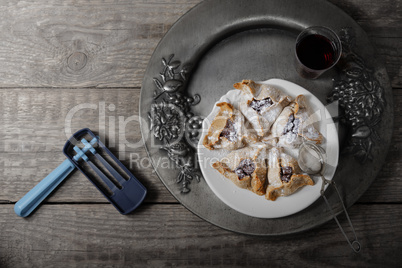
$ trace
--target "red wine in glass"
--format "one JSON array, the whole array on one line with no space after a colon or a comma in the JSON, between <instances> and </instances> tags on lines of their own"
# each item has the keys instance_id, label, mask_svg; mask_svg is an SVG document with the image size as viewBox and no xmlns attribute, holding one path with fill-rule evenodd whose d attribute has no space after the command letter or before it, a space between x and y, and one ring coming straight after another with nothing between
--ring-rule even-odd
<instances>
[{"instance_id":1,"label":"red wine in glass","mask_svg":"<svg viewBox=\"0 0 402 268\"><path fill-rule=\"evenodd\" d=\"M307 78L314 79L321 75L321 74L335 65L340 58L341 50L341 43L337 35L331 30L327 28L319 26L315 26L306 29L301 33L297 39L295 51L296 53L296 64L297 70L302 77Z\"/></svg>"},{"instance_id":2,"label":"red wine in glass","mask_svg":"<svg viewBox=\"0 0 402 268\"><path fill-rule=\"evenodd\" d=\"M319 70L326 69L332 66L334 62L336 52L334 47L332 43L329 39L324 36L316 34L312 34L314 35L309 35L300 40L296 47L297 55L302 64L311 69L315 70Z\"/></svg>"}]
</instances>

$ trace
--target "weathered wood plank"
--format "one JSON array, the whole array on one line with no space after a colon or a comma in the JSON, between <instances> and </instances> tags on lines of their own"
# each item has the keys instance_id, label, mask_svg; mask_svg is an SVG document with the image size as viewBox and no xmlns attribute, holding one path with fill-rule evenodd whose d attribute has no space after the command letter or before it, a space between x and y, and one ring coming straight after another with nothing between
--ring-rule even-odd
<instances>
[{"instance_id":1,"label":"weathered wood plank","mask_svg":"<svg viewBox=\"0 0 402 268\"><path fill-rule=\"evenodd\" d=\"M402 88L402 38L372 38L372 43L376 49L376 53L378 57L381 62L385 67L387 71L391 85L395 88Z\"/></svg>"},{"instance_id":2,"label":"weathered wood plank","mask_svg":"<svg viewBox=\"0 0 402 268\"><path fill-rule=\"evenodd\" d=\"M0 152L20 152L61 151L66 140L77 130L86 127L99 131L101 138L107 136L109 141L114 139L114 144L109 144L110 149L117 148L121 143L134 145L141 140L138 115L140 90L127 88L123 89L114 88L98 89L85 89L51 88L43 89L39 88L31 89L0 89L0 118L1 130Z\"/></svg>"},{"instance_id":3,"label":"weathered wood plank","mask_svg":"<svg viewBox=\"0 0 402 268\"><path fill-rule=\"evenodd\" d=\"M402 260L400 252L402 245L402 231L400 219L402 205L355 205L350 210L350 215L362 246L361 254L356 254L350 249L335 222L331 221L316 229L299 234L277 237L256 237L236 234L219 228L202 220L179 205L143 205L132 214L127 216L119 215L111 205L46 205L31 217L25 219L15 216L12 205L0 205L0 240L0 262L3 267L82 267L91 266L102 267L106 266L153 267L178 266L193 267L205 266L234 267L246 266L253 267L279 266L314 267L332 266L375 267L397 267ZM344 217L340 217L341 222L345 227L348 223Z\"/></svg>"},{"instance_id":4,"label":"weathered wood plank","mask_svg":"<svg viewBox=\"0 0 402 268\"><path fill-rule=\"evenodd\" d=\"M140 85L148 61L154 49L162 36L179 17L201 0L166 1L122 1L118 3L106 1L67 1L62 4L56 1L30 1L22 2L0 1L0 38L1 42L0 55L1 62L0 73L2 87L11 86L67 86L82 87L86 86L131 87Z\"/></svg>"},{"instance_id":5,"label":"weathered wood plank","mask_svg":"<svg viewBox=\"0 0 402 268\"><path fill-rule=\"evenodd\" d=\"M140 87L147 64L158 42L176 20L202 0L191 0L123 1L118 4L98 0L89 2L85 1L64 1L62 5L55 1L28 1L22 2L0 1L0 38L1 42L0 53L0 87ZM396 57L389 56L395 54L395 47L388 45L394 42L400 48L402 35L401 14L397 0L379 1L343 0L333 2L356 20L369 33L374 43L379 44L380 56L386 58L387 67L394 87L402 87L400 63L402 52L398 48Z\"/></svg>"},{"instance_id":6,"label":"weathered wood plank","mask_svg":"<svg viewBox=\"0 0 402 268\"><path fill-rule=\"evenodd\" d=\"M330 0L328 0L341 9L351 17L372 37L401 37L402 33L402 8L399 0L385 0L381 1L371 0Z\"/></svg>"},{"instance_id":7,"label":"weathered wood plank","mask_svg":"<svg viewBox=\"0 0 402 268\"><path fill-rule=\"evenodd\" d=\"M16 201L61 163L65 158L62 152L62 148L67 138L65 120L71 110L75 113L71 120L71 127L73 132L81 128L88 127L97 132L103 129L112 152L119 156L122 161L145 185L150 190L146 202L176 202L157 177L148 159L144 148L140 142L138 147L128 147L142 141L138 120L119 125L119 117L126 121L129 117L138 116L138 101L139 89L122 88L102 89L89 88L85 89L60 89L0 89L0 134L2 138L0 142L0 170L1 184L0 200ZM375 181L360 201L365 202L401 202L402 181L400 175L402 166L401 160L402 133L400 127L402 123L402 90L394 90L395 122L392 143L385 165ZM78 170L47 200L50 202L104 202L106 201ZM74 111L78 104L87 107L95 107ZM110 143L114 134L115 144ZM111 124L110 118L114 118L115 122Z\"/></svg>"},{"instance_id":8,"label":"weathered wood plank","mask_svg":"<svg viewBox=\"0 0 402 268\"><path fill-rule=\"evenodd\" d=\"M328 266L395 267L401 264L402 232L400 217L402 210L401 202L402 138L402 90L394 90L395 122L392 145L385 165L375 181L359 202L350 208L350 214L364 250L360 255L352 254L334 221L308 232L284 237L262 238L235 234L216 227L200 219L178 204L166 204L176 202L154 173L147 160L144 148L128 147L141 140L137 117L139 90L149 58L162 36L178 18L202 0L104 1L21 1L0 0L0 155L0 267L86 267L119 266L140 267L183 266L187 267L210 266L229 267L244 266L259 267L284 265L317 267ZM71 127L74 131L86 126L107 136L112 151L123 158L123 163L130 167L130 155L142 160L145 168L136 160L130 168L149 191L145 204L129 216L121 216L79 172L68 178L40 209L27 219L17 217L8 201L15 202L65 159L61 151L67 136L65 118L74 107L77 111L72 116ZM402 14L400 0L329 0L354 18L368 34L387 69L393 87L402 89ZM95 204L56 204L54 203L82 202ZM346 220L341 216L342 226L347 226Z\"/></svg>"}]
</instances>

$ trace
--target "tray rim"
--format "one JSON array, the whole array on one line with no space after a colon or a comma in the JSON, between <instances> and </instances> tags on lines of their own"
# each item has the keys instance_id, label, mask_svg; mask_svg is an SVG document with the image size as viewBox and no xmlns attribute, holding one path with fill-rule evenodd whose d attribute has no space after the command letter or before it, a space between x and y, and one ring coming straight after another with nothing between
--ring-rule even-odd
<instances>
[{"instance_id":1,"label":"tray rim","mask_svg":"<svg viewBox=\"0 0 402 268\"><path fill-rule=\"evenodd\" d=\"M144 124L140 119L140 125L142 137L144 141L144 146L153 168L159 179L178 202L198 217L212 224L224 229L235 232L245 234L261 236L275 236L299 233L313 229L327 222L333 218L328 212L321 220L307 227L299 228L289 231L284 232L268 233L261 234L261 233L246 232L235 230L217 223L210 219L206 218L190 207L189 207L181 200L180 195L173 190L162 178L162 176L157 169L148 146L146 138L147 133L144 129ZM153 53L151 59L157 55L157 51L161 49L164 40L176 27L182 23L183 19L204 5L212 4L213 0L204 0L190 9L175 22L172 26L165 34L158 44ZM353 22L353 28L356 29L368 40L367 35L358 23L345 12L330 2L325 1L308 0L321 5L328 5L331 9L335 9L339 13L348 18ZM146 69L143 81L141 88L139 105L141 118L145 118L147 112L143 109L145 105L143 101L145 88L144 83L147 78L147 74L151 68L150 61ZM358 194L354 202L346 202L345 206L349 207L353 205L366 191L380 172L381 168L379 168L368 185L365 190ZM382 70L383 82L387 84L384 86L385 90L391 88L388 75L381 61L378 68ZM387 105L391 107L388 124L392 130L393 124L393 112L392 97ZM275 28L277 27L267 27L257 23L258 24L251 25L247 24L242 30L244 31L256 28ZM226 33L217 41L219 42L228 37L242 31L238 31L233 33ZM388 139L385 146L382 146L386 155L389 150L391 139ZM216 43L211 43L209 48L204 51L201 56L208 52L210 48L216 45ZM336 215L342 213L342 209L338 207L335 210ZM385 156L380 162L379 166L383 166L385 162ZM292 31L293 27L284 27L284 28ZM219 2L229 2L231 1L223 0ZM297 0L288 0L291 2L297 2ZM268 0L271 2L276 2L276 0ZM294 25L301 27L307 27L300 25ZM370 48L372 48L371 42L369 42ZM238 0L240 2L244 2L246 1ZM259 0L254 0L257 1L264 2ZM278 25L270 25L274 26Z\"/></svg>"}]
</instances>

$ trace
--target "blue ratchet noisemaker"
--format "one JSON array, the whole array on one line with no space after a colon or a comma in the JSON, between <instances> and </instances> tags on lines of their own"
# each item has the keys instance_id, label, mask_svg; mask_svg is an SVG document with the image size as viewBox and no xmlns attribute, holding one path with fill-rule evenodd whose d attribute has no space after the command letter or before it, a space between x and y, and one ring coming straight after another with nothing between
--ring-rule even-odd
<instances>
[{"instance_id":1,"label":"blue ratchet noisemaker","mask_svg":"<svg viewBox=\"0 0 402 268\"><path fill-rule=\"evenodd\" d=\"M108 149L90 129L86 128L75 133L66 143L62 151L68 158L40 182L14 205L15 212L18 216L25 217L29 215L75 168L78 168L113 205L121 214L127 214L131 212L139 206L146 196L147 190L136 178Z\"/></svg>"}]
</instances>

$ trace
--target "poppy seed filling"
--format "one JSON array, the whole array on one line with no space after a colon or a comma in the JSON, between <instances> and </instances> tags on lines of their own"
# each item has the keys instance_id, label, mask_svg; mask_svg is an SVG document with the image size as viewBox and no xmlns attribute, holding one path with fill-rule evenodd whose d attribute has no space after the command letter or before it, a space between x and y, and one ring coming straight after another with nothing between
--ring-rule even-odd
<instances>
[{"instance_id":1,"label":"poppy seed filling","mask_svg":"<svg viewBox=\"0 0 402 268\"><path fill-rule=\"evenodd\" d=\"M288 121L284 129L283 134L285 135L289 133L293 134L297 134L299 129L300 121L300 120L295 118L294 114L291 114L289 117Z\"/></svg>"},{"instance_id":2,"label":"poppy seed filling","mask_svg":"<svg viewBox=\"0 0 402 268\"><path fill-rule=\"evenodd\" d=\"M273 104L273 103L272 99L268 97L268 98L263 99L261 100L257 100L253 99L250 103L249 106L257 112L260 113L263 109L263 108L272 106Z\"/></svg>"},{"instance_id":3,"label":"poppy seed filling","mask_svg":"<svg viewBox=\"0 0 402 268\"><path fill-rule=\"evenodd\" d=\"M281 167L281 169L280 176L282 181L285 182L289 182L293 172L292 167L288 166L284 167Z\"/></svg>"},{"instance_id":4,"label":"poppy seed filling","mask_svg":"<svg viewBox=\"0 0 402 268\"><path fill-rule=\"evenodd\" d=\"M247 176L250 176L255 170L255 165L251 159L243 159L235 170L235 172L240 180Z\"/></svg>"},{"instance_id":5,"label":"poppy seed filling","mask_svg":"<svg viewBox=\"0 0 402 268\"><path fill-rule=\"evenodd\" d=\"M220 135L222 137L224 137L230 141L235 141L237 137L237 134L233 121L232 121L229 119L228 119L225 127L222 131Z\"/></svg>"}]
</instances>

